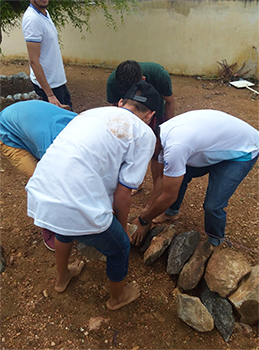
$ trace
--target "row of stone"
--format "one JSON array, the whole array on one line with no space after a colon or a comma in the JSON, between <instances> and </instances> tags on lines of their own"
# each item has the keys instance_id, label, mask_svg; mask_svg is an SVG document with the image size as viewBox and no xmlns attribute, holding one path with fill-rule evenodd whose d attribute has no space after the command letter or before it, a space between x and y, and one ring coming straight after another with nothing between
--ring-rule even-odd
<instances>
[{"instance_id":1,"label":"row of stone","mask_svg":"<svg viewBox=\"0 0 259 350\"><path fill-rule=\"evenodd\" d=\"M1 93L1 102L8 103L13 103L19 101L35 99L40 99L40 98L33 89L32 83L30 79L24 72L19 73L11 76L0 75Z\"/></svg>"},{"instance_id":2,"label":"row of stone","mask_svg":"<svg viewBox=\"0 0 259 350\"><path fill-rule=\"evenodd\" d=\"M236 325L254 325L258 320L258 307L259 265L251 267L243 255L230 249L224 249L213 252L212 246L206 241L202 241L199 232L193 231L177 234L174 225L168 226L157 225L151 230L140 250L144 255L144 261L146 265L151 265L164 253L168 253L166 270L169 275L178 277L177 286L173 293L176 297L177 316L196 331L207 332L216 327L224 340L228 341ZM103 261L107 258L93 248L80 243L77 248L87 259L92 260L98 259ZM131 235L136 231L137 225L128 224L128 230ZM240 323L235 323L234 310L238 313Z\"/></svg>"},{"instance_id":3,"label":"row of stone","mask_svg":"<svg viewBox=\"0 0 259 350\"><path fill-rule=\"evenodd\" d=\"M9 103L13 103L15 102L28 100L41 99L40 96L37 95L35 91L32 91L28 93L19 93L12 95L7 95L6 97L2 96L1 97L1 103L4 102Z\"/></svg>"},{"instance_id":4,"label":"row of stone","mask_svg":"<svg viewBox=\"0 0 259 350\"><path fill-rule=\"evenodd\" d=\"M33 86L31 81L29 77L23 72L20 72L20 73L9 76L1 75L0 77L1 91L1 95L5 97L9 95L14 95L18 93L27 93L33 90Z\"/></svg>"}]
</instances>

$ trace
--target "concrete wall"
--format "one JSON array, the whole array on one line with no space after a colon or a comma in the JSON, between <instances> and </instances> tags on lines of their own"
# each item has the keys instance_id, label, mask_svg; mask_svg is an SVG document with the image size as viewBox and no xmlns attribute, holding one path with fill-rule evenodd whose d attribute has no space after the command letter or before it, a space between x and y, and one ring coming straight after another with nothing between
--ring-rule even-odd
<instances>
[{"instance_id":1,"label":"concrete wall","mask_svg":"<svg viewBox=\"0 0 259 350\"><path fill-rule=\"evenodd\" d=\"M114 13L114 17L118 24L118 32L105 27L104 16L100 11L91 15L91 33L84 33L85 39L81 39L82 34L71 26L67 26L61 31L62 47L62 54L65 61L98 65L106 67L116 67L118 63L127 59L133 59L139 61L151 61L161 63L171 74L198 75L214 75L218 72L219 62L226 59L228 64L236 63L239 69L245 61L245 69L251 69L249 76L258 76L259 26L259 5L257 0L193 0L161 1L139 1L139 8L137 12L125 15L124 23L120 25L120 18ZM10 33L9 37L4 34L2 47L2 51L6 57L27 57L26 49L20 27Z\"/></svg>"}]
</instances>

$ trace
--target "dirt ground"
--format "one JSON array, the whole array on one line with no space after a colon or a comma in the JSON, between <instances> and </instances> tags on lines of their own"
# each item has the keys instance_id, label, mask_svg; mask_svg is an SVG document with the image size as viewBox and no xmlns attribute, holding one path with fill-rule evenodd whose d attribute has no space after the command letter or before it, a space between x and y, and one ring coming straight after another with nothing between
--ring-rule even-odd
<instances>
[{"instance_id":1,"label":"dirt ground","mask_svg":"<svg viewBox=\"0 0 259 350\"><path fill-rule=\"evenodd\" d=\"M63 294L59 294L54 291L55 275L55 255L44 247L39 230L26 215L26 194L24 189L27 180L2 157L1 168L1 242L4 249L7 266L1 277L1 349L130 349L134 350L149 349L258 349L258 324L251 329L236 327L227 344L216 329L206 333L199 333L177 318L174 291L177 281L166 274L166 253L151 266L144 266L143 255L138 248L132 247L130 254L130 263L127 281L137 280L141 287L141 296L131 304L115 312L106 309L105 304L108 297L108 283L105 272L105 263L97 260L88 260L81 275L74 279ZM207 81L191 77L171 76L176 104L176 115L189 110L207 108L218 109L234 115L258 128L258 98L250 90L234 88L216 81ZM258 163L239 187L229 202L227 210L228 218L226 232L234 250L242 252L252 266L258 265L258 223L257 216L258 194ZM106 105L106 80L111 71L106 69L91 67L66 65L68 84L75 111L80 112L86 109ZM205 239L202 207L207 181L206 177L191 181L181 209L181 215L176 227L178 233L193 230L199 231ZM146 176L143 189L132 198L132 213L137 213L144 207L152 191L150 168ZM2 62L1 74L11 75L22 71L29 75L28 62L15 62ZM70 261L77 259L86 260L76 249L76 244Z\"/></svg>"}]
</instances>

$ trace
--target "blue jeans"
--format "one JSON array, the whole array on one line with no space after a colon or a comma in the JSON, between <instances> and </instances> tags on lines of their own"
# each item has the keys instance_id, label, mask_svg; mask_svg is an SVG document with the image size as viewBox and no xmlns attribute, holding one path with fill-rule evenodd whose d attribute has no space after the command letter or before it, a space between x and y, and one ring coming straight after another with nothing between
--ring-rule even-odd
<instances>
[{"instance_id":1,"label":"blue jeans","mask_svg":"<svg viewBox=\"0 0 259 350\"><path fill-rule=\"evenodd\" d=\"M200 168L188 166L186 168L186 173L182 182L176 202L172 204L170 208L167 209L166 214L171 215L175 215L179 213L180 207L189 183L193 179L191 178L200 177L209 174L209 180L205 200L203 205L204 211L205 232L209 235L209 242L215 246L217 246L223 242L225 234L226 220L226 213L224 208L228 206L228 202L238 186L253 167L258 158L258 154L255 158L249 161L225 161L206 167L200 167Z\"/></svg>"},{"instance_id":2,"label":"blue jeans","mask_svg":"<svg viewBox=\"0 0 259 350\"><path fill-rule=\"evenodd\" d=\"M107 230L103 232L98 234L94 234L79 236L67 236L61 235L56 233L56 239L64 243L68 243L74 240L76 240L89 246L94 247L103 254L107 257L106 269L106 273L109 280L113 282L119 282L125 279L127 275L128 270L128 266L130 246L130 242L127 234L124 230L119 221L113 215L113 220L110 226Z\"/></svg>"}]
</instances>

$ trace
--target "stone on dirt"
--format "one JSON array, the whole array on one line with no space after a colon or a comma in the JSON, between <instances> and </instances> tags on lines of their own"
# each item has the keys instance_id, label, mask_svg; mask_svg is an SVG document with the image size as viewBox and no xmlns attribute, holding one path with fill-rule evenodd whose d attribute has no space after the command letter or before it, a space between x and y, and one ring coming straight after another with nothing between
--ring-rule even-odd
<instances>
[{"instance_id":1,"label":"stone on dirt","mask_svg":"<svg viewBox=\"0 0 259 350\"><path fill-rule=\"evenodd\" d=\"M14 94L29 92L33 90L33 86L31 81L29 77L23 72L21 72L13 75L9 77L2 75L0 76L1 90L1 95L6 97L8 95L16 95Z\"/></svg>"},{"instance_id":2,"label":"stone on dirt","mask_svg":"<svg viewBox=\"0 0 259 350\"><path fill-rule=\"evenodd\" d=\"M13 95L13 99L16 101L20 101L22 99L23 95L20 93L15 94Z\"/></svg>"},{"instance_id":3,"label":"stone on dirt","mask_svg":"<svg viewBox=\"0 0 259 350\"><path fill-rule=\"evenodd\" d=\"M250 274L245 277L240 283L239 288L228 297L230 301L238 312L241 317L240 320L241 322L252 326L258 321L259 315L259 309L258 305L259 301L259 265L252 267Z\"/></svg>"},{"instance_id":4,"label":"stone on dirt","mask_svg":"<svg viewBox=\"0 0 259 350\"><path fill-rule=\"evenodd\" d=\"M253 332L253 330L251 326L247 324L238 322L236 322L235 325L234 330L243 334L252 334Z\"/></svg>"},{"instance_id":5,"label":"stone on dirt","mask_svg":"<svg viewBox=\"0 0 259 350\"><path fill-rule=\"evenodd\" d=\"M226 342L228 341L234 329L235 324L235 320L233 314L233 310L231 305L227 299L223 298L217 293L211 291L204 280L201 296L201 300L211 315L214 321L215 326Z\"/></svg>"},{"instance_id":6,"label":"stone on dirt","mask_svg":"<svg viewBox=\"0 0 259 350\"><path fill-rule=\"evenodd\" d=\"M109 320L107 317L106 319L104 318L99 316L97 317L91 317L88 324L88 327L90 331L94 330L98 330L101 326L103 323L107 323Z\"/></svg>"},{"instance_id":7,"label":"stone on dirt","mask_svg":"<svg viewBox=\"0 0 259 350\"><path fill-rule=\"evenodd\" d=\"M161 232L156 236L153 238L149 247L144 254L144 261L146 265L150 265L156 261L164 252L170 244L173 238L176 234L176 232L174 228L173 229L174 225L170 225Z\"/></svg>"},{"instance_id":8,"label":"stone on dirt","mask_svg":"<svg viewBox=\"0 0 259 350\"><path fill-rule=\"evenodd\" d=\"M204 305L202 304L201 300L197 297L190 296L186 294L177 294L176 299L176 304L178 317L191 327L200 332L206 332L211 331L214 327L214 323L213 319L211 315Z\"/></svg>"},{"instance_id":9,"label":"stone on dirt","mask_svg":"<svg viewBox=\"0 0 259 350\"><path fill-rule=\"evenodd\" d=\"M240 252L236 252L230 249L223 249L213 254L208 263L206 269L204 277L211 291L216 292L223 298L227 296L232 292L237 289L238 284L241 279L245 276L251 272L251 268L248 262L244 256Z\"/></svg>"},{"instance_id":10,"label":"stone on dirt","mask_svg":"<svg viewBox=\"0 0 259 350\"><path fill-rule=\"evenodd\" d=\"M200 241L200 233L196 231L188 231L190 232L185 232L178 235L171 241L169 248L167 266L166 270L168 274L173 275L178 275L181 271L184 265L193 253L198 245Z\"/></svg>"},{"instance_id":11,"label":"stone on dirt","mask_svg":"<svg viewBox=\"0 0 259 350\"><path fill-rule=\"evenodd\" d=\"M161 232L163 231L166 226L162 225L158 225L153 228L152 228L150 232L147 236L145 241L143 245L140 249L140 251L144 253L147 250L151 243L152 239L156 236Z\"/></svg>"},{"instance_id":12,"label":"stone on dirt","mask_svg":"<svg viewBox=\"0 0 259 350\"><path fill-rule=\"evenodd\" d=\"M189 260L184 266L179 276L178 283L178 289L185 291L189 291L195 288L198 284L202 277L204 273L206 263L213 251L212 245L207 241L201 241L197 247L194 253Z\"/></svg>"}]
</instances>

